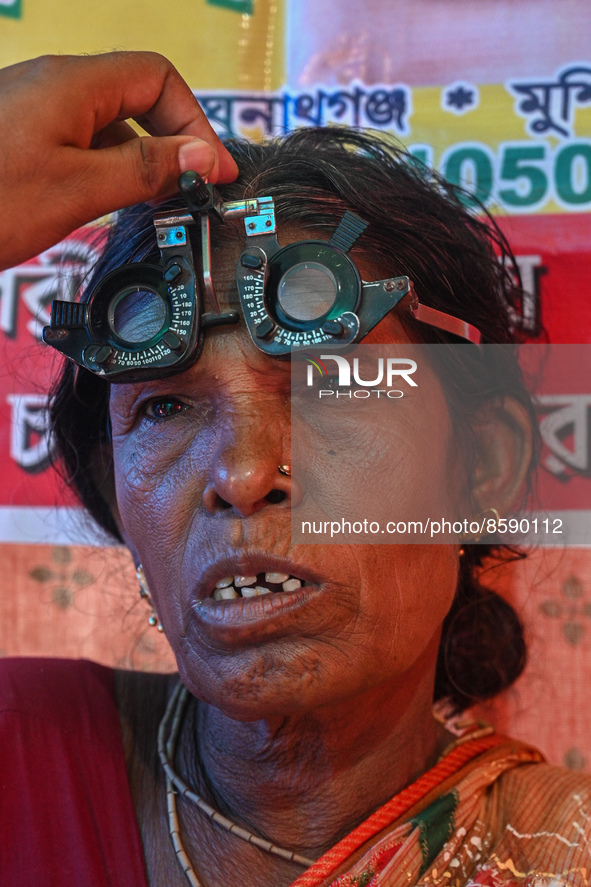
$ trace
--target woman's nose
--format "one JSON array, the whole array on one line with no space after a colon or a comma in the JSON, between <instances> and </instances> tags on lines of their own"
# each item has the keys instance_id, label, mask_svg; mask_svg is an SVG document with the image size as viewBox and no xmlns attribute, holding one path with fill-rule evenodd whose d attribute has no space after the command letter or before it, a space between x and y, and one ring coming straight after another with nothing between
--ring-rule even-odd
<instances>
[{"instance_id":1,"label":"woman's nose","mask_svg":"<svg viewBox=\"0 0 591 887\"><path fill-rule=\"evenodd\" d=\"M263 423L252 421L252 415L247 422L234 421L231 428L226 428L225 435L228 439L221 440L212 465L209 479L204 491L203 500L206 509L212 514L233 508L240 516L249 516L267 507L281 504L292 505L296 490L290 473L286 472L286 463L290 463L289 446L289 435L282 434L279 428L264 427ZM287 437L287 448L283 441Z\"/></svg>"}]
</instances>

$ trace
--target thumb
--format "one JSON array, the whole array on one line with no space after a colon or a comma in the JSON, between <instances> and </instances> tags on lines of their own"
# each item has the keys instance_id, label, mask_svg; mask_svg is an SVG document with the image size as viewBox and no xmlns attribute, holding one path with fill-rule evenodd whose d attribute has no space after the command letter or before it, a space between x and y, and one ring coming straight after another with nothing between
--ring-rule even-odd
<instances>
[{"instance_id":1,"label":"thumb","mask_svg":"<svg viewBox=\"0 0 591 887\"><path fill-rule=\"evenodd\" d=\"M219 161L213 148L205 141L184 136L158 137L149 136L133 138L119 145L95 150L85 150L84 191L92 205L87 208L88 221L127 206L171 195L177 191L177 180L182 171L191 168L204 177L215 179Z\"/></svg>"}]
</instances>

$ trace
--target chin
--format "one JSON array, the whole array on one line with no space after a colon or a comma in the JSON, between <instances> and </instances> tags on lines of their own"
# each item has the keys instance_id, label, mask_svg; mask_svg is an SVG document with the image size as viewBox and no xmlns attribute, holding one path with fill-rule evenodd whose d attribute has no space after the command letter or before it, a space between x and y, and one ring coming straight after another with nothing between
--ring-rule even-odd
<instances>
[{"instance_id":1,"label":"chin","mask_svg":"<svg viewBox=\"0 0 591 887\"><path fill-rule=\"evenodd\" d=\"M302 715L316 708L331 703L328 690L314 685L314 674L293 668L283 659L281 666L270 662L274 657L265 656L263 662L257 656L258 662L250 662L242 667L236 664L218 669L210 668L206 679L202 668L197 670L194 665L188 667L179 663L179 673L184 684L195 697L236 721L251 722L264 719Z\"/></svg>"}]
</instances>

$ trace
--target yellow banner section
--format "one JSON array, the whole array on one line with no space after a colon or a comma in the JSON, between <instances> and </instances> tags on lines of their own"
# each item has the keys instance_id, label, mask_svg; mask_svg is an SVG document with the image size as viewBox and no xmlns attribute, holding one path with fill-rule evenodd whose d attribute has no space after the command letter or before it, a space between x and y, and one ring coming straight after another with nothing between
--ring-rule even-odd
<instances>
[{"instance_id":1,"label":"yellow banner section","mask_svg":"<svg viewBox=\"0 0 591 887\"><path fill-rule=\"evenodd\" d=\"M462 80L440 86L416 87L406 83L368 84L358 81L342 85L285 86L286 0L174 0L173 5L154 0L122 5L116 0L86 6L82 16L73 16L68 0L22 0L20 17L0 19L0 64L8 64L42 53L89 53L118 49L153 49L168 56L193 88L220 135L259 139L280 134L299 126L341 124L375 128L393 133L417 158L440 171L445 178L476 194L492 211L511 214L591 211L591 61L573 61L535 79L509 78L503 83L482 85Z\"/></svg>"},{"instance_id":2,"label":"yellow banner section","mask_svg":"<svg viewBox=\"0 0 591 887\"><path fill-rule=\"evenodd\" d=\"M581 212L591 208L591 63L570 67L542 82L510 80L505 84L478 86L459 82L443 87L411 87L405 84L367 85L357 81L342 87L313 86L301 91L288 88L270 93L239 90L195 91L209 118L221 136L259 139L279 134L303 126L341 124L358 127L369 127L393 134L418 160L439 170L446 179L467 188L492 210L506 213Z\"/></svg>"},{"instance_id":3,"label":"yellow banner section","mask_svg":"<svg viewBox=\"0 0 591 887\"><path fill-rule=\"evenodd\" d=\"M585 93L579 81L577 92L560 77L550 77L542 81L510 81L506 84L475 87L460 85L444 88L417 88L412 91L412 107L407 134L401 134L401 140L417 157L438 169L449 180L466 186L494 210L511 213L588 211L591 206L591 64L577 70L584 71L588 86Z\"/></svg>"},{"instance_id":4,"label":"yellow banner section","mask_svg":"<svg viewBox=\"0 0 591 887\"><path fill-rule=\"evenodd\" d=\"M0 19L0 67L47 53L75 54L104 52L114 50L150 50L159 52L171 59L186 80L195 88L221 88L269 90L277 89L285 80L284 59L284 0L252 0L252 14L245 13L246 5L228 0L225 4L195 0L144 0L140 3L122 3L118 0L103 0L99 3L88 3L74 10L69 0L23 0L20 17Z\"/></svg>"}]
</instances>

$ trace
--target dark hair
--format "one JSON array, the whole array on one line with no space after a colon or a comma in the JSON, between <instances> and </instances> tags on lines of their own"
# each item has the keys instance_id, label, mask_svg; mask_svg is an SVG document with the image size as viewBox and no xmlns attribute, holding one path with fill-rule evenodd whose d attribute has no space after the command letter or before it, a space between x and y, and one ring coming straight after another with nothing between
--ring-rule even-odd
<instances>
[{"instance_id":1,"label":"dark hair","mask_svg":"<svg viewBox=\"0 0 591 887\"><path fill-rule=\"evenodd\" d=\"M466 209L466 195L405 153L384 135L331 127L324 129L302 129L284 138L261 144L233 141L226 143L241 170L237 182L219 187L225 201L270 194L274 199L278 222L330 237L345 210L353 210L370 224L355 248L376 270L376 276L409 275L421 303L464 319L481 330L484 342L511 345L517 338L510 325L511 314L520 310L522 294L516 263L504 236L484 209L478 216ZM488 698L510 685L520 674L526 661L522 627L512 606L477 582L482 565L493 557L503 560L516 553L492 539L488 544L466 545L455 599L444 624L436 677L435 699L449 697L457 710ZM97 477L96 456L109 441L108 383L67 362L52 394L51 419L57 459L66 479L95 520L114 537L120 538ZM511 348L502 349L493 369L484 369L472 345L459 350L464 379L469 381L460 394L451 383L446 390L453 419L465 434L483 395L501 400L508 392L528 409L535 429L533 409ZM87 293L104 274L127 261L158 261L152 206L139 205L122 212L110 232L107 245L96 266ZM425 325L410 322L415 341L448 343L454 338ZM172 209L182 206L177 197L157 209ZM233 226L223 227L226 243ZM111 466L104 463L105 479Z\"/></svg>"}]
</instances>

